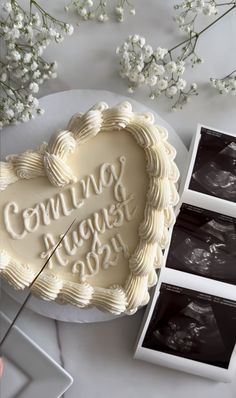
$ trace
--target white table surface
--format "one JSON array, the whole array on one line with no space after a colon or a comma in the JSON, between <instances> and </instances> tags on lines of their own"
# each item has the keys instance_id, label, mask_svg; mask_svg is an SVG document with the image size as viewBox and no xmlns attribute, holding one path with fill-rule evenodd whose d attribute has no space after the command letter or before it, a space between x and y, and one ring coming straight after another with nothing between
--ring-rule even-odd
<instances>
[{"instance_id":1,"label":"white table surface","mask_svg":"<svg viewBox=\"0 0 236 398\"><path fill-rule=\"evenodd\" d=\"M74 379L74 385L65 393L65 398L121 397L128 398L138 397L179 398L211 398L232 398L236 396L236 379L230 384L218 383L132 359L133 347L143 315L143 309L131 317L126 317L98 324L76 324L56 322L26 310L19 320L19 326L56 360L62 363ZM50 60L57 60L59 65L59 78L48 82L41 88L40 95L44 95L58 91L79 88L110 90L126 96L126 83L117 75L118 65L114 50L129 34L138 33L142 35L154 46L170 46L178 42L180 38L177 29L172 21L174 1L134 0L136 11L136 17L128 16L122 25L111 21L103 25L96 23L83 23L73 36L69 37L60 45L52 45L47 50L45 55ZM134 94L134 99L144 103L155 111L173 126L184 142L188 146L198 122L236 134L236 97L222 97L215 94L213 89L205 87L207 79L212 76L222 77L236 67L236 11L216 25L200 39L198 50L205 60L204 64L196 68L192 81L196 81L201 87L201 94L181 112L173 113L168 112L168 103L164 101L157 103L148 99L144 89ZM75 17L64 13L63 6L66 2L62 0L52 1L40 0L40 3L55 15L70 22L75 22ZM4 310L11 317L17 309L17 304L1 291L0 309ZM22 5L29 2L22 0Z\"/></svg>"}]
</instances>

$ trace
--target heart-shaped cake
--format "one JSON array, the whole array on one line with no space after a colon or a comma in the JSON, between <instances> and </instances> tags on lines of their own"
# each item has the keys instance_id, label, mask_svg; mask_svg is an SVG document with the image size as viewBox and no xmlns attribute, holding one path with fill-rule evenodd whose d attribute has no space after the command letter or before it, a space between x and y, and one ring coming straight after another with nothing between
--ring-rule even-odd
<instances>
[{"instance_id":1,"label":"heart-shaped cake","mask_svg":"<svg viewBox=\"0 0 236 398\"><path fill-rule=\"evenodd\" d=\"M35 150L30 150L18 155L8 155L6 162L1 162L0 173L0 203L1 221L0 274L17 289L23 289L31 284L70 224L76 219L72 227L64 238L45 268L31 288L33 293L46 300L55 300L60 303L69 303L82 308L93 305L115 314L125 313L134 313L138 307L147 303L149 299L148 288L157 282L156 270L163 262L163 250L168 242L168 228L174 221L173 206L178 202L178 194L176 188L179 172L174 162L175 150L167 141L167 130L154 124L154 116L150 113L134 113L130 103L124 102L110 109L106 103L99 103L84 114L77 114L73 116L66 129L53 134L48 144L44 143Z\"/></svg>"}]
</instances>

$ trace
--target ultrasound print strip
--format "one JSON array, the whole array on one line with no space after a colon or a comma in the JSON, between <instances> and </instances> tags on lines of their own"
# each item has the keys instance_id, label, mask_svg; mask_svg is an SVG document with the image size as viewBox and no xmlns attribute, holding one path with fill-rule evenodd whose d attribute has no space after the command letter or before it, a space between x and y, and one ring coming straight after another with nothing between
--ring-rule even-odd
<instances>
[{"instance_id":1,"label":"ultrasound print strip","mask_svg":"<svg viewBox=\"0 0 236 398\"><path fill-rule=\"evenodd\" d=\"M209 278L231 284L236 285L236 218L230 217L206 210L198 208L194 206L184 204L182 205L173 230L172 238L166 263L166 267Z\"/></svg>"},{"instance_id":2,"label":"ultrasound print strip","mask_svg":"<svg viewBox=\"0 0 236 398\"><path fill-rule=\"evenodd\" d=\"M146 348L193 360L215 366L227 369L229 366L230 360L236 341L236 302L194 291L167 284L162 284L157 302L147 331L142 346Z\"/></svg>"},{"instance_id":3,"label":"ultrasound print strip","mask_svg":"<svg viewBox=\"0 0 236 398\"><path fill-rule=\"evenodd\" d=\"M236 137L213 131L202 127L201 130L201 136L196 157L192 176L189 187L192 190L210 195L236 203Z\"/></svg>"}]
</instances>

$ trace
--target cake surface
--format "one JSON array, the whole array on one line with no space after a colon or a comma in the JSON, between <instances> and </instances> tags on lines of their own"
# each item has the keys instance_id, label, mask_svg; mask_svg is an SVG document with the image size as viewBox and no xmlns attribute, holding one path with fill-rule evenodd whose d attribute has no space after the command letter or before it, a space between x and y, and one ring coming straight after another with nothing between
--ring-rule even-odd
<instances>
[{"instance_id":1,"label":"cake surface","mask_svg":"<svg viewBox=\"0 0 236 398\"><path fill-rule=\"evenodd\" d=\"M111 109L104 103L98 104L84 114L74 114L66 129L53 134L48 144L43 144L36 150L29 150L19 155L11 155L0 165L0 201L1 221L0 274L17 289L23 289L31 283L74 218L75 222L43 272L32 286L32 291L40 297L47 300L55 300L61 303L70 303L82 308L93 305L115 314L135 312L139 306L147 303L149 299L148 288L156 283L156 269L162 265L162 250L166 247L168 240L168 228L174 221L173 206L179 201L175 185L179 175L178 170L174 162L175 150L167 141L167 130L154 124L153 114L147 113L134 113L129 102L124 102Z\"/></svg>"}]
</instances>

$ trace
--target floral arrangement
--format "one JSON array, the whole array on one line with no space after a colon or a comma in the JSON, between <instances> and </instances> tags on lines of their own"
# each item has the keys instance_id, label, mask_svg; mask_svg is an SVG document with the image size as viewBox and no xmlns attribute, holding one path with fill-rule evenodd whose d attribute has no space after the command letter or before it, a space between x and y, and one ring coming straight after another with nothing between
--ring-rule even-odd
<instances>
[{"instance_id":1,"label":"floral arrangement","mask_svg":"<svg viewBox=\"0 0 236 398\"><path fill-rule=\"evenodd\" d=\"M42 56L45 49L52 41L59 43L63 40L65 34L70 35L73 33L73 26L58 20L49 14L34 0L30 0L30 8L28 12L22 8L17 0L9 0L4 3L2 17L0 20L0 35L2 48L0 60L1 67L0 76L0 128L9 124L15 124L19 122L25 122L33 118L35 114L42 114L43 110L39 106L39 102L35 96L38 92L40 86L46 79L55 78L57 66L56 62L47 62Z\"/></svg>"},{"instance_id":2,"label":"floral arrangement","mask_svg":"<svg viewBox=\"0 0 236 398\"><path fill-rule=\"evenodd\" d=\"M128 91L132 93L137 88L141 86L145 86L149 88L149 95L152 100L164 95L172 101L172 110L182 109L183 105L190 101L191 97L198 95L196 82L189 85L183 77L186 67L189 62L192 67L203 62L202 58L196 52L197 42L203 34L221 19L236 8L236 0L220 3L213 0L187 0L178 4L174 7L178 14L174 19L183 33L188 37L170 49L160 47L153 49L151 45L147 44L145 38L136 34L131 36L120 46L115 50L120 60L120 77L128 79L129 85ZM221 93L227 93L236 94L236 80L235 71L222 79L211 79L211 84ZM207 17L217 17L203 29L199 31L196 30L196 24L197 20L200 16ZM223 13L218 12L222 7L226 8Z\"/></svg>"},{"instance_id":3,"label":"floral arrangement","mask_svg":"<svg viewBox=\"0 0 236 398\"><path fill-rule=\"evenodd\" d=\"M82 20L96 20L100 22L105 22L109 19L107 10L109 1L105 0L72 0L65 8L65 10L68 11L72 10L76 12ZM116 5L114 11L115 19L119 22L123 22L124 18L125 10L128 9L131 15L135 15L135 8L130 4L129 0L116 0Z\"/></svg>"}]
</instances>

